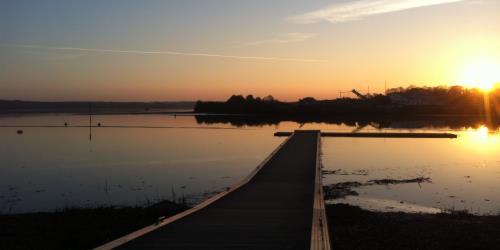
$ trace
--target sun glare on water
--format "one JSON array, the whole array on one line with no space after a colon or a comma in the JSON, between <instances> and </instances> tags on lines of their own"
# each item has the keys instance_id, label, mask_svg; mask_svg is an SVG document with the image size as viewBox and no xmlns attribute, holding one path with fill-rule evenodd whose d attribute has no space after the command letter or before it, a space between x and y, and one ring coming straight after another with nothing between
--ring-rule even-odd
<instances>
[{"instance_id":1,"label":"sun glare on water","mask_svg":"<svg viewBox=\"0 0 500 250\"><path fill-rule=\"evenodd\" d=\"M500 64L497 64L490 60L483 60L485 59L472 63L465 67L462 73L460 80L465 86L472 88L478 88L484 91L489 91L495 88L496 83L500 83Z\"/></svg>"},{"instance_id":2,"label":"sun glare on water","mask_svg":"<svg viewBox=\"0 0 500 250\"><path fill-rule=\"evenodd\" d=\"M470 150L481 153L492 154L497 153L498 149L498 144L500 141L500 134L498 134L494 131L490 131L487 127L483 125L483 126L474 129L470 127L465 133L460 136L460 143L465 146Z\"/></svg>"}]
</instances>

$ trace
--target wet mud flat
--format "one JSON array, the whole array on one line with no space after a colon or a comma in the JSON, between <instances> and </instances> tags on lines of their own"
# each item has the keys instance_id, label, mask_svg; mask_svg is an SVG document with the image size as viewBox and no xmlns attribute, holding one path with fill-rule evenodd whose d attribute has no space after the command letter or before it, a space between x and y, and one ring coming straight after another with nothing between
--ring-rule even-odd
<instances>
[{"instance_id":1,"label":"wet mud flat","mask_svg":"<svg viewBox=\"0 0 500 250\"><path fill-rule=\"evenodd\" d=\"M363 183L355 181L343 182L327 185L323 187L325 199L329 200L334 199L344 198L347 196L357 196L360 194L356 191L352 189L365 186L380 185L387 185L391 184L394 185L401 184L416 183L420 185L422 183L432 183L431 179L426 177L416 177L418 178L404 179L376 179L368 181ZM337 174L339 173L333 172L329 172L326 174Z\"/></svg>"},{"instance_id":2,"label":"wet mud flat","mask_svg":"<svg viewBox=\"0 0 500 250\"><path fill-rule=\"evenodd\" d=\"M326 204L331 241L335 249L496 249L500 244L500 216L477 216L458 211L439 214L431 214L380 212L374 212L362 209L358 207L344 204ZM156 222L160 216L169 216L183 211L186 207L166 201L147 207L133 207L71 208L51 213L38 213L11 215L0 215L0 249L89 249L145 226Z\"/></svg>"},{"instance_id":3,"label":"wet mud flat","mask_svg":"<svg viewBox=\"0 0 500 250\"><path fill-rule=\"evenodd\" d=\"M0 214L0 249L90 249L134 231L145 226L150 225L158 221L159 217L163 216L168 217L183 211L188 207L168 201L163 201L147 207L114 207L110 206L94 208L68 208L58 211L52 212L21 214Z\"/></svg>"},{"instance_id":4,"label":"wet mud flat","mask_svg":"<svg viewBox=\"0 0 500 250\"><path fill-rule=\"evenodd\" d=\"M336 249L461 249L497 249L500 245L500 215L477 216L461 211L433 214L390 212L374 212L362 209L358 207L345 204L332 204L326 206L332 246Z\"/></svg>"},{"instance_id":5,"label":"wet mud flat","mask_svg":"<svg viewBox=\"0 0 500 250\"><path fill-rule=\"evenodd\" d=\"M437 212L400 212L366 209L350 204L344 204L345 200L331 204L327 204L326 207L332 245L335 249L499 249L500 243L500 213L496 215L472 215L468 211L437 209ZM432 182L431 178L421 176L407 179L375 179L364 181L350 181L340 182L324 186L325 200L337 200L360 195L355 189L371 186L400 185L413 183L419 185ZM331 171L324 171L324 174L341 175L368 175L367 171L361 170L348 172L340 169Z\"/></svg>"}]
</instances>

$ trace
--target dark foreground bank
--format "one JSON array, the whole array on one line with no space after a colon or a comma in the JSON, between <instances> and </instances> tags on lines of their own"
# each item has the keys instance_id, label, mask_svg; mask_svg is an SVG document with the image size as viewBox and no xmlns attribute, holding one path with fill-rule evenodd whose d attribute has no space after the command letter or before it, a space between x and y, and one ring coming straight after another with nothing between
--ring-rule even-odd
<instances>
[{"instance_id":1,"label":"dark foreground bank","mask_svg":"<svg viewBox=\"0 0 500 250\"><path fill-rule=\"evenodd\" d=\"M155 223L160 216L170 216L178 213L186 209L186 207L168 201L164 201L148 207L112 207L90 208L71 208L51 213L39 213L12 215L0 215L0 249L90 249L110 241L148 225Z\"/></svg>"},{"instance_id":2,"label":"dark foreground bank","mask_svg":"<svg viewBox=\"0 0 500 250\"><path fill-rule=\"evenodd\" d=\"M500 216L475 216L462 213L433 215L429 214L383 213L366 211L357 207L341 204L327 206L330 235L334 249L497 249L500 244ZM161 216L174 214L184 210L184 206L179 205L168 202L163 202L146 208L136 207L115 208L109 207L90 209L69 209L53 213L40 213L16 215L0 215L0 249L89 249L124 235L137 229L153 223Z\"/></svg>"},{"instance_id":3,"label":"dark foreground bank","mask_svg":"<svg viewBox=\"0 0 500 250\"><path fill-rule=\"evenodd\" d=\"M327 206L327 210L330 233L333 248L338 249L449 249L499 249L500 243L500 216L474 216L466 213L440 214L420 214L371 212L350 205L338 204Z\"/></svg>"}]
</instances>

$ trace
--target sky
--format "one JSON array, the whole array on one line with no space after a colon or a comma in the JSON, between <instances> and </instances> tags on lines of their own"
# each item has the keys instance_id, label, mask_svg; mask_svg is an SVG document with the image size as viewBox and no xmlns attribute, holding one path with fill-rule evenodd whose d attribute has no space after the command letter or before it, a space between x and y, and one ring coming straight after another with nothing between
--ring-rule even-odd
<instances>
[{"instance_id":1,"label":"sky","mask_svg":"<svg viewBox=\"0 0 500 250\"><path fill-rule=\"evenodd\" d=\"M264 96L270 94L281 100L295 100L307 96L323 99L339 98L340 91L348 91L354 88L364 93L382 93L387 88L406 86L471 85L478 72L470 69L489 68L488 80L500 80L494 72L500 71L500 0L349 0L283 1L253 0L143 0L81 0L0 0L0 99L59 101L77 100L84 101L169 101L192 100L224 100L233 94Z\"/></svg>"}]
</instances>

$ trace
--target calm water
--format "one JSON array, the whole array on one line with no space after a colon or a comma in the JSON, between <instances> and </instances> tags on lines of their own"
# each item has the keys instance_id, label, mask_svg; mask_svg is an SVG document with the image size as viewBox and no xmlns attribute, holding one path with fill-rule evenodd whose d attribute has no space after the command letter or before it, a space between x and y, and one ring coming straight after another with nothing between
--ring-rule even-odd
<instances>
[{"instance_id":1,"label":"calm water","mask_svg":"<svg viewBox=\"0 0 500 250\"><path fill-rule=\"evenodd\" d=\"M345 175L327 175L324 184L352 181L365 182L376 179L408 179L421 177L430 178L432 183L414 183L391 185L373 185L354 189L361 195L357 196L349 196L344 199L329 201L333 203L349 203L376 210L395 211L413 211L438 212L443 209L467 210L477 214L496 214L500 212L500 137L495 134L489 134L484 128L477 131L460 131L458 139L362 139L357 138L347 139L343 138L323 140L323 163L326 169L333 170L342 169Z\"/></svg>"},{"instance_id":2,"label":"calm water","mask_svg":"<svg viewBox=\"0 0 500 250\"><path fill-rule=\"evenodd\" d=\"M260 163L284 138L273 138L274 131L287 131L295 129L319 129L333 131L351 131L354 127L321 123L299 124L292 122L283 122L276 125L249 126L237 127L224 123L201 124L192 116L150 115L121 115L93 116L93 124L100 123L104 126L123 126L93 128L91 141L89 127L24 127L33 125L46 126L61 126L66 122L71 126L88 125L88 117L79 115L30 115L26 116L0 116L0 134L2 141L0 148L0 213L18 213L38 211L49 211L70 206L127 205L142 205L149 201L185 197L190 203L196 203L218 191L238 182ZM386 185L373 185L355 189L361 195L328 201L350 203L377 210L391 210L435 212L441 209L467 209L477 213L500 213L500 137L484 128L458 131L460 139L389 139L323 138L323 165L330 170L341 170L344 175L326 175L324 185L348 181L364 182L381 178L404 179L418 177L430 177L433 183ZM21 135L16 133L20 126L25 132ZM368 175L348 175L360 171ZM447 128L439 128L440 133Z\"/></svg>"}]
</instances>

